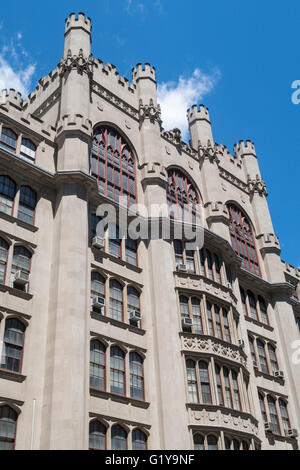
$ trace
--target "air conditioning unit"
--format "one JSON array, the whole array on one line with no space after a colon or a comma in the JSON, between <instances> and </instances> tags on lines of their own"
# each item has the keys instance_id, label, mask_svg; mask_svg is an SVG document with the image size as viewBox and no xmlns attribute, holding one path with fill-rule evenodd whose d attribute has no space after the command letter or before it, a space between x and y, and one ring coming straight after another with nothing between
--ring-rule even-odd
<instances>
[{"instance_id":1,"label":"air conditioning unit","mask_svg":"<svg viewBox=\"0 0 300 470\"><path fill-rule=\"evenodd\" d=\"M282 371L278 370L274 372L274 376L277 378L284 379L284 372Z\"/></svg>"},{"instance_id":2,"label":"air conditioning unit","mask_svg":"<svg viewBox=\"0 0 300 470\"><path fill-rule=\"evenodd\" d=\"M92 242L92 246L95 248L100 249L104 249L105 245L105 241L104 238L102 238L97 236L93 238Z\"/></svg>"},{"instance_id":3,"label":"air conditioning unit","mask_svg":"<svg viewBox=\"0 0 300 470\"><path fill-rule=\"evenodd\" d=\"M258 362L257 361L253 361L253 367L256 369L258 369Z\"/></svg>"},{"instance_id":4,"label":"air conditioning unit","mask_svg":"<svg viewBox=\"0 0 300 470\"><path fill-rule=\"evenodd\" d=\"M276 426L275 424L271 422L268 422L264 424L264 428L266 432L272 433L276 433Z\"/></svg>"},{"instance_id":5,"label":"air conditioning unit","mask_svg":"<svg viewBox=\"0 0 300 470\"><path fill-rule=\"evenodd\" d=\"M177 271L186 272L187 272L187 266L183 264L178 264L176 267Z\"/></svg>"},{"instance_id":6,"label":"air conditioning unit","mask_svg":"<svg viewBox=\"0 0 300 470\"><path fill-rule=\"evenodd\" d=\"M14 275L13 282L20 285L25 285L29 283L29 274L26 272L19 270Z\"/></svg>"},{"instance_id":7,"label":"air conditioning unit","mask_svg":"<svg viewBox=\"0 0 300 470\"><path fill-rule=\"evenodd\" d=\"M91 298L91 307L100 308L105 307L106 303L104 298L99 296L94 296L96 297Z\"/></svg>"},{"instance_id":8,"label":"air conditioning unit","mask_svg":"<svg viewBox=\"0 0 300 470\"><path fill-rule=\"evenodd\" d=\"M229 282L228 281L227 287L230 289L232 289L232 284Z\"/></svg>"},{"instance_id":9,"label":"air conditioning unit","mask_svg":"<svg viewBox=\"0 0 300 470\"><path fill-rule=\"evenodd\" d=\"M192 327L193 325L193 319L187 317L183 317L182 320L182 326L185 327Z\"/></svg>"},{"instance_id":10,"label":"air conditioning unit","mask_svg":"<svg viewBox=\"0 0 300 470\"><path fill-rule=\"evenodd\" d=\"M136 310L133 310L129 311L129 320L140 321L141 321L142 317L142 316L141 312L140 312Z\"/></svg>"},{"instance_id":11,"label":"air conditioning unit","mask_svg":"<svg viewBox=\"0 0 300 470\"><path fill-rule=\"evenodd\" d=\"M289 429L285 430L285 433L287 437L292 438L296 438L294 439L298 438L298 433L297 429Z\"/></svg>"},{"instance_id":12,"label":"air conditioning unit","mask_svg":"<svg viewBox=\"0 0 300 470\"><path fill-rule=\"evenodd\" d=\"M238 342L239 346L242 348L246 347L245 346L245 341L243 339L239 339Z\"/></svg>"}]
</instances>

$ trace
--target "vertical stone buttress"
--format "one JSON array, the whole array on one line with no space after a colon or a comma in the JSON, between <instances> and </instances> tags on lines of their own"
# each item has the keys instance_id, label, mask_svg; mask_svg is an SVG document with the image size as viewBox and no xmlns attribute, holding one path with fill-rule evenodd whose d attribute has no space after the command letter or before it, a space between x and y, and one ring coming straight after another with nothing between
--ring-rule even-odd
<instances>
[{"instance_id":1,"label":"vertical stone buttress","mask_svg":"<svg viewBox=\"0 0 300 470\"><path fill-rule=\"evenodd\" d=\"M149 335L153 327L153 334L152 338L153 346L149 351L148 364L154 364L152 371L156 385L153 389L151 399L151 407L154 411L152 433L156 440L153 444L153 448L168 449L189 449L190 445L188 433L179 431L188 428L187 412L184 405L187 400L184 379L184 370L179 333L178 309L175 288L172 246L168 240L150 240L148 246L148 262L149 268L145 275L145 303L148 307L147 314L153 325L149 322ZM160 134L161 130L160 109L157 103L155 69L148 64L143 65L139 64L133 70L133 81L136 85L140 103L140 135L142 146L141 164L140 166L144 198L149 214L154 204L165 205L164 215L168 216L166 193L167 185L167 172L164 166L163 153Z\"/></svg>"},{"instance_id":2,"label":"vertical stone buttress","mask_svg":"<svg viewBox=\"0 0 300 470\"><path fill-rule=\"evenodd\" d=\"M66 21L65 42L65 52L61 64L61 100L60 119L57 125L57 195L54 210L54 231L48 326L46 373L44 396L44 417L41 449L88 449L88 350L87 345L88 333L87 329L88 309L88 203L87 188L83 178L76 179L68 170L78 170L89 171L89 153L91 133L91 124L88 120L90 96L90 86L91 70L89 63L91 36L91 27L90 20L80 13L77 19L73 13Z\"/></svg>"}]
</instances>

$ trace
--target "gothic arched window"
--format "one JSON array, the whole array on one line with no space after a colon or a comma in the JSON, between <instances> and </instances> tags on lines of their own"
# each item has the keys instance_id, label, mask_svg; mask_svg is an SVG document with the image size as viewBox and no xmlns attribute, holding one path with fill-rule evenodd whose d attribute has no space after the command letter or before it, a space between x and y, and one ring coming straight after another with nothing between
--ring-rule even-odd
<instances>
[{"instance_id":1,"label":"gothic arched window","mask_svg":"<svg viewBox=\"0 0 300 470\"><path fill-rule=\"evenodd\" d=\"M232 204L231 203L228 207L230 218L230 233L232 246L238 256L242 257L242 267L248 271L253 273L261 277L261 273L258 260L253 233L250 222L243 212L239 208Z\"/></svg>"},{"instance_id":2,"label":"gothic arched window","mask_svg":"<svg viewBox=\"0 0 300 470\"><path fill-rule=\"evenodd\" d=\"M179 170L173 168L168 171L168 183L167 198L170 209L170 217L176 219L190 221L194 223L199 220L199 197L196 190L191 182L186 175ZM183 215L185 211L188 215Z\"/></svg>"},{"instance_id":3,"label":"gothic arched window","mask_svg":"<svg viewBox=\"0 0 300 470\"><path fill-rule=\"evenodd\" d=\"M118 202L120 196L127 197L129 206L135 204L137 199L136 192L136 180L135 161L133 153L125 139L112 128L105 126L98 126L94 131L91 160L91 172L97 179L100 193L105 195Z\"/></svg>"}]
</instances>

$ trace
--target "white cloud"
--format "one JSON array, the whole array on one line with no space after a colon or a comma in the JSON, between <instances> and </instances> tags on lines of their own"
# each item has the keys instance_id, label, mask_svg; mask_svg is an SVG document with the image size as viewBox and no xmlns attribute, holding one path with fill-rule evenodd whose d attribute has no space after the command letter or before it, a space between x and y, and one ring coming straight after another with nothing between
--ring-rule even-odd
<instances>
[{"instance_id":1,"label":"white cloud","mask_svg":"<svg viewBox=\"0 0 300 470\"><path fill-rule=\"evenodd\" d=\"M166 130L177 128L181 130L183 138L187 140L188 134L188 125L186 115L187 109L194 104L197 104L212 90L220 76L220 72L217 70L210 74L206 74L197 68L194 71L191 77L187 78L180 76L177 82L167 82L158 84L158 101L161 105L163 125Z\"/></svg>"}]
</instances>

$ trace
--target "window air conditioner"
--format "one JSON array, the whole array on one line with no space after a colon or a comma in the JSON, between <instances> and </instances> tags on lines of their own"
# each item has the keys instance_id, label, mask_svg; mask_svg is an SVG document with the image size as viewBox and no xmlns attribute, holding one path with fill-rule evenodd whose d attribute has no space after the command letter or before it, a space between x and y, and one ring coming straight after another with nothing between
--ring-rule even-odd
<instances>
[{"instance_id":1,"label":"window air conditioner","mask_svg":"<svg viewBox=\"0 0 300 470\"><path fill-rule=\"evenodd\" d=\"M105 243L104 239L100 237L97 236L93 238L92 242L92 246L95 248L100 249L104 249Z\"/></svg>"},{"instance_id":2,"label":"window air conditioner","mask_svg":"<svg viewBox=\"0 0 300 470\"><path fill-rule=\"evenodd\" d=\"M142 316L141 312L140 312L136 310L133 310L129 311L129 320L140 321L141 321L142 317Z\"/></svg>"},{"instance_id":3,"label":"window air conditioner","mask_svg":"<svg viewBox=\"0 0 300 470\"><path fill-rule=\"evenodd\" d=\"M29 280L29 274L23 271L19 270L14 274L14 278L13 279L14 283L21 285L25 285L28 284Z\"/></svg>"}]
</instances>

